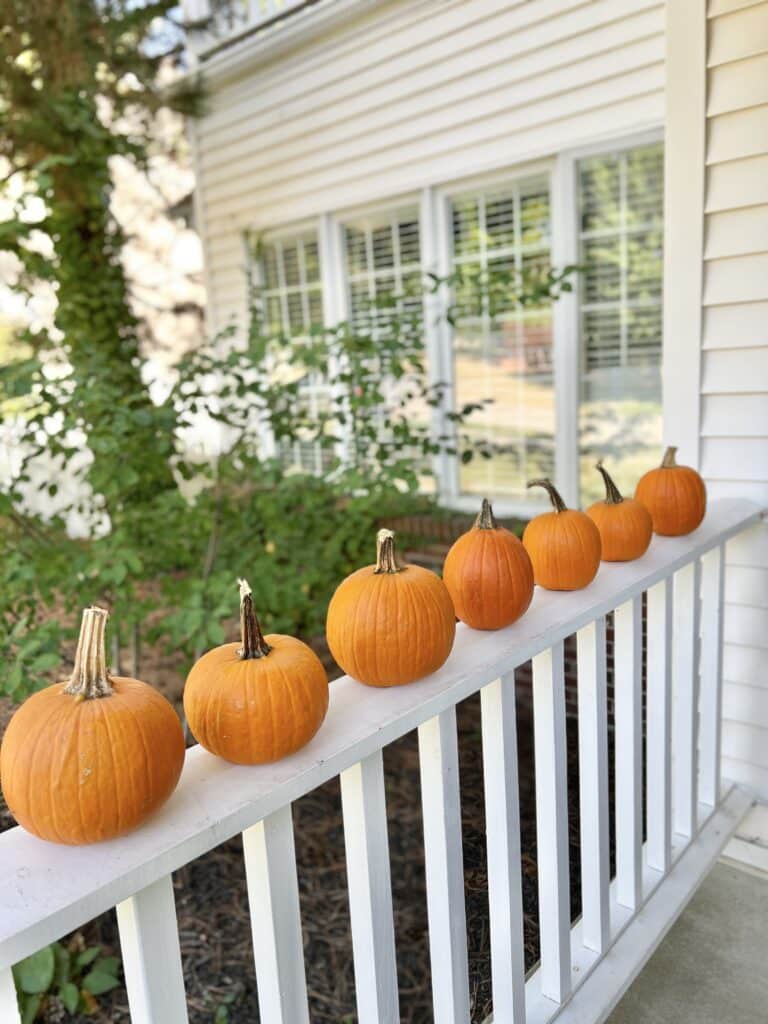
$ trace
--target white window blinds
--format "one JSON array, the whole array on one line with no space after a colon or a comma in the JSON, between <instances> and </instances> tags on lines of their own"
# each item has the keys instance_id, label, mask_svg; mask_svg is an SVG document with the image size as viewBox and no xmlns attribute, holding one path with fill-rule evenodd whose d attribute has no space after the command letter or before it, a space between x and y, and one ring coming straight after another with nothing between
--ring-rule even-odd
<instances>
[{"instance_id":1,"label":"white window blinds","mask_svg":"<svg viewBox=\"0 0 768 1024\"><path fill-rule=\"evenodd\" d=\"M478 458L460 468L460 491L527 501L526 481L533 476L554 475L554 436L555 414L552 368L552 321L548 303L535 308L520 301L520 290L550 265L550 192L548 175L536 175L501 187L456 197L452 204L453 263L456 281L454 292L456 321L453 347L456 405L460 408L467 404L491 400L482 412L472 415L468 435L489 439L499 452L491 461Z\"/></svg>"}]
</instances>

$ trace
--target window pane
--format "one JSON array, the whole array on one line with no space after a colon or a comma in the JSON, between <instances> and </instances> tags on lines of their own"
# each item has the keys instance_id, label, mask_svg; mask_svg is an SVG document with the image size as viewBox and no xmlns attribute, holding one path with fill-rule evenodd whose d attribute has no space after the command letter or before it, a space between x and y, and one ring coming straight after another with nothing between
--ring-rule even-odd
<instances>
[{"instance_id":1,"label":"window pane","mask_svg":"<svg viewBox=\"0 0 768 1024\"><path fill-rule=\"evenodd\" d=\"M598 457L604 458L621 491L632 495L638 477L656 462L661 439L661 363L663 148L656 144L580 161L578 170L581 233L579 262L585 268L580 276L581 381L580 434L582 502L586 504L604 497L603 483L593 467Z\"/></svg>"},{"instance_id":2,"label":"window pane","mask_svg":"<svg viewBox=\"0 0 768 1024\"><path fill-rule=\"evenodd\" d=\"M472 403L488 402L481 412L473 414L464 432L476 440L489 440L498 451L490 461L478 456L459 468L460 486L463 493L530 500L525 483L534 475L554 475L554 430L555 410L552 368L552 327L550 310L521 302L520 281L538 280L549 265L549 189L547 177L539 176L481 195L456 199L453 207L456 326L454 334L454 360L457 409Z\"/></svg>"},{"instance_id":3,"label":"window pane","mask_svg":"<svg viewBox=\"0 0 768 1024\"><path fill-rule=\"evenodd\" d=\"M322 289L320 285L321 272L317 237L313 232L265 244L262 250L263 297L266 329L271 335L282 334L295 338L297 347L305 339L311 326L323 324ZM334 455L332 448L324 449L314 440L308 438L293 442L282 440L278 446L278 455L289 465L310 472L322 472ZM302 398L299 406L314 415L327 404L328 389L324 381L316 375L305 374L300 384Z\"/></svg>"}]
</instances>

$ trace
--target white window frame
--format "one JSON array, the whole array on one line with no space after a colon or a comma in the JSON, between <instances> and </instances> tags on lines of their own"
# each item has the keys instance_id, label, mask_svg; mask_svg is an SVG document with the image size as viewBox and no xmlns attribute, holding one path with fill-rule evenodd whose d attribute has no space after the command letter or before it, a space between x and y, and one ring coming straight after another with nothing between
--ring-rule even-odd
<instances>
[{"instance_id":1,"label":"white window frame","mask_svg":"<svg viewBox=\"0 0 768 1024\"><path fill-rule=\"evenodd\" d=\"M663 126L592 141L554 155L446 183L433 184L415 192L400 193L366 204L332 211L313 218L265 232L265 239L273 240L314 229L318 235L324 323L328 329L349 318L349 295L343 234L343 223L360 216L380 214L407 206L418 206L422 273L448 277L452 271L451 200L467 191L493 188L539 174L549 177L552 265L557 268L578 263L579 245L577 162L584 158L664 142ZM578 290L564 293L552 306L553 378L555 405L555 482L568 506L579 506L579 384L582 367ZM446 414L454 409L455 389L452 329L441 314L451 301L447 285L425 298L424 331L429 384L445 383L442 405L432 411L433 436L450 435L453 428ZM460 493L458 458L442 453L432 458L438 498L443 505L462 511L475 511L479 500L476 495ZM498 515L528 518L550 507L538 498L522 502L499 497L493 504ZM348 441L342 438L337 453L343 458Z\"/></svg>"},{"instance_id":2,"label":"white window frame","mask_svg":"<svg viewBox=\"0 0 768 1024\"><path fill-rule=\"evenodd\" d=\"M579 420L580 389L579 384L583 367L578 291L575 287L573 292L564 294L554 305L554 340L556 427L555 459L557 484L566 503L579 508L580 495ZM665 141L662 126L589 143L560 153L556 158L553 173L552 202L553 264L558 267L579 263L579 225L577 163L584 158L619 152Z\"/></svg>"}]
</instances>

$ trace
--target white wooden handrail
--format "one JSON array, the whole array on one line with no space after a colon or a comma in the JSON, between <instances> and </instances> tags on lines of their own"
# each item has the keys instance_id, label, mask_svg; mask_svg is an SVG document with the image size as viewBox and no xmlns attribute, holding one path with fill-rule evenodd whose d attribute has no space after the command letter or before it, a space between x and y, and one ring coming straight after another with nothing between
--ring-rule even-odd
<instances>
[{"instance_id":1,"label":"white wooden handrail","mask_svg":"<svg viewBox=\"0 0 768 1024\"><path fill-rule=\"evenodd\" d=\"M529 611L516 625L495 633L479 633L459 625L454 651L443 669L417 684L388 690L368 689L345 677L332 684L328 719L310 746L277 765L249 768L227 764L197 747L188 750L180 787L162 811L134 835L92 847L70 848L45 843L16 828L0 836L0 1018L10 1020L8 967L117 904L131 1006L137 1021L162 1024L186 1018L182 1006L172 1018L158 973L174 980L173 999L179 1005L183 992L169 875L177 868L243 831L249 896L266 945L259 958L259 991L277 1020L306 1020L301 949L290 803L334 776L342 775L348 856L358 858L350 885L357 976L372 981L359 1010L361 1020L397 1021L387 850L385 810L380 753L385 745L419 727L428 887L432 945L436 1019L468 1020L466 954L455 748L455 705L482 688L486 793L497 799L499 816L489 828L489 883L499 900L492 917L494 987L517 1021L565 1019L585 978L620 948L619 937L635 922L637 909L666 878L673 879L684 851L698 864L707 858L691 839L714 811L720 831L746 798L729 795L719 809L719 652L722 642L722 584L725 542L760 518L760 510L749 502L725 498L712 503L703 526L686 538L655 538L643 559L627 564L603 564L593 585L574 594L537 591ZM515 761L513 670L533 657L539 840L549 846L539 863L548 887L542 893L542 966L526 984L523 1002L519 870L518 807L514 774L498 778ZM596 858L584 875L586 917L572 929L569 915L567 846L564 842L564 710L562 698L562 640L576 632L586 686L580 700L580 766L595 783L594 794L582 807L582 842ZM617 752L617 798L625 799L617 824L618 877L609 885L607 866L607 771L603 616L616 611ZM648 799L648 844L641 846L639 643L641 597L649 591L648 693L655 706L648 719L648 750L659 757ZM694 603L674 616L689 632L678 637L678 658L670 658L673 607L685 599ZM708 658L699 694L699 621ZM670 726L670 682L679 704ZM702 726L698 761L696 722L700 698Z\"/></svg>"}]
</instances>

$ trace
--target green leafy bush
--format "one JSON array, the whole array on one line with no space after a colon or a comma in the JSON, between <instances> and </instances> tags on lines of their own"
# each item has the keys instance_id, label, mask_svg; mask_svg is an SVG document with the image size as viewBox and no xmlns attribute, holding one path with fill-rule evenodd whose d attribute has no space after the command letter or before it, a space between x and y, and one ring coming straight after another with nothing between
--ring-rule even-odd
<instances>
[{"instance_id":1,"label":"green leafy bush","mask_svg":"<svg viewBox=\"0 0 768 1024\"><path fill-rule=\"evenodd\" d=\"M67 945L57 941L14 965L13 972L22 1020L22 1024L30 1024L43 1015L47 1007L53 1002L57 1002L71 1015L78 1013L91 1013L98 1009L98 998L120 985L120 963L118 957L102 956L99 946L81 948L77 938Z\"/></svg>"}]
</instances>

